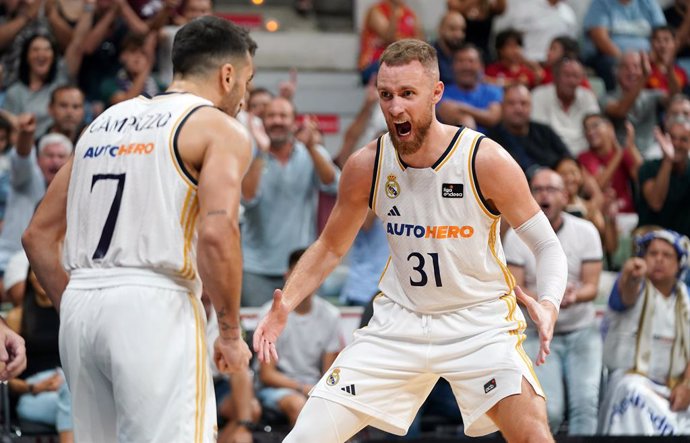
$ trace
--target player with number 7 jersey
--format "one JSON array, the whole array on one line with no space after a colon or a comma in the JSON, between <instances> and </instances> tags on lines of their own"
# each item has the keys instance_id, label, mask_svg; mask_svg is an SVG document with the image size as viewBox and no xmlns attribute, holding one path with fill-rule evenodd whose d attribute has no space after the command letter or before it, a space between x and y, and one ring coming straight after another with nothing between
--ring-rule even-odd
<instances>
[{"instance_id":1,"label":"player with number 7 jersey","mask_svg":"<svg viewBox=\"0 0 690 443\"><path fill-rule=\"evenodd\" d=\"M177 146L178 133L184 121L201 108L213 103L196 95L172 93L149 98L141 96L114 106L97 118L85 131L76 147L67 202L67 228L64 252L64 262L74 281L79 279L81 269L101 269L100 274L104 279L111 272L122 278L123 268L135 279L142 278L138 270L152 269L194 293L200 293L200 284L194 253L198 207L196 179L188 173L180 157Z\"/></svg>"},{"instance_id":2,"label":"player with number 7 jersey","mask_svg":"<svg viewBox=\"0 0 690 443\"><path fill-rule=\"evenodd\" d=\"M224 373L246 371L251 354L240 329L241 254L238 223L241 182L251 159L251 145L248 133L235 118L253 74L253 56L256 46L247 31L226 20L208 15L186 24L176 33L172 51L174 79L167 92L153 97L137 96L107 109L86 128L77 143L73 158L57 173L22 240L34 272L60 314L59 349L62 364L72 395L75 442L216 442L216 406L206 344L206 312L201 302L202 287L216 311L220 331L213 348L215 364Z\"/></svg>"}]
</instances>

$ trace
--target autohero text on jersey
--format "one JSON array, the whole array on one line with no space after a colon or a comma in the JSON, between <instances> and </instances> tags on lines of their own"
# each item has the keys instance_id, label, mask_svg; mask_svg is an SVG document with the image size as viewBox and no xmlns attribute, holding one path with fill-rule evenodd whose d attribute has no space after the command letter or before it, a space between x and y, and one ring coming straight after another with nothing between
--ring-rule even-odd
<instances>
[{"instance_id":1,"label":"autohero text on jersey","mask_svg":"<svg viewBox=\"0 0 690 443\"><path fill-rule=\"evenodd\" d=\"M422 238L447 239L469 238L473 236L474 232L474 228L468 225L462 226L447 225L427 226L388 222L386 228L388 235Z\"/></svg>"},{"instance_id":2,"label":"autohero text on jersey","mask_svg":"<svg viewBox=\"0 0 690 443\"><path fill-rule=\"evenodd\" d=\"M130 144L114 145L92 146L87 148L82 158L115 157L129 155L147 155L154 151L155 145L152 143L128 143Z\"/></svg>"}]
</instances>

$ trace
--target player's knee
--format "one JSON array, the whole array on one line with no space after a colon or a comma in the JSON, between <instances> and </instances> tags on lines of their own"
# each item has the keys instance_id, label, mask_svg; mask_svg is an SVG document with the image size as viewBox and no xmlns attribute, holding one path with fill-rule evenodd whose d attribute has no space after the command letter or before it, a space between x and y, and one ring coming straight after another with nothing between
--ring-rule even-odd
<instances>
[{"instance_id":1,"label":"player's knee","mask_svg":"<svg viewBox=\"0 0 690 443\"><path fill-rule=\"evenodd\" d=\"M549 443L554 441L553 436L546 421L547 420L538 420L534 419L516 435L509 438L506 436L508 441L518 443Z\"/></svg>"}]
</instances>

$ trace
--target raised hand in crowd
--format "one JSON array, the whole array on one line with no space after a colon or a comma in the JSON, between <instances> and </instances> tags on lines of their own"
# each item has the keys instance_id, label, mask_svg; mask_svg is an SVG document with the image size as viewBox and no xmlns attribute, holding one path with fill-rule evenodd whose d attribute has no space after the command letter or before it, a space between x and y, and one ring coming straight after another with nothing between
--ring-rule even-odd
<instances>
[{"instance_id":1,"label":"raised hand in crowd","mask_svg":"<svg viewBox=\"0 0 690 443\"><path fill-rule=\"evenodd\" d=\"M295 138L303 143L307 148L311 150L321 143L322 145L322 137L319 128L318 121L315 116L308 115L304 117L302 125L295 134Z\"/></svg>"},{"instance_id":2,"label":"raised hand in crowd","mask_svg":"<svg viewBox=\"0 0 690 443\"><path fill-rule=\"evenodd\" d=\"M668 133L663 133L659 127L654 127L654 136L661 149L663 155L663 159L667 161L673 161L675 154L675 149Z\"/></svg>"},{"instance_id":3,"label":"raised hand in crowd","mask_svg":"<svg viewBox=\"0 0 690 443\"><path fill-rule=\"evenodd\" d=\"M293 100L296 91L297 85L297 68L291 68L289 72L289 79L286 81L282 81L279 85L279 96L291 101Z\"/></svg>"}]
</instances>

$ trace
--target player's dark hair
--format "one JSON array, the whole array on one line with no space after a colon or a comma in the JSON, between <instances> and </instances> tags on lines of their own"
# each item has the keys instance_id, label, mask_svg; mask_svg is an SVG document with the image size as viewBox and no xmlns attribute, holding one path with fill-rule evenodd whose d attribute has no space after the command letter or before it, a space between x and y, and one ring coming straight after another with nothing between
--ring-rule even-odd
<instances>
[{"instance_id":1,"label":"player's dark hair","mask_svg":"<svg viewBox=\"0 0 690 443\"><path fill-rule=\"evenodd\" d=\"M176 34L173 43L172 54L173 74L184 76L207 73L236 57L243 57L248 54L253 56L258 45L249 35L248 31L227 20L213 16L202 16L184 25Z\"/></svg>"}]
</instances>

